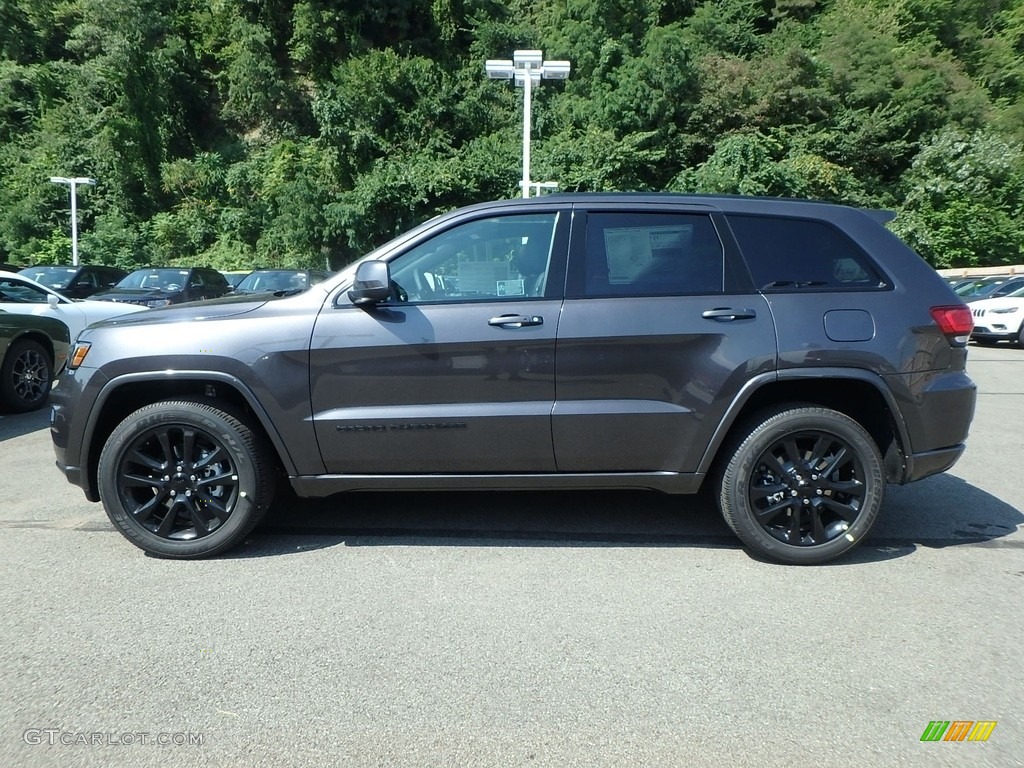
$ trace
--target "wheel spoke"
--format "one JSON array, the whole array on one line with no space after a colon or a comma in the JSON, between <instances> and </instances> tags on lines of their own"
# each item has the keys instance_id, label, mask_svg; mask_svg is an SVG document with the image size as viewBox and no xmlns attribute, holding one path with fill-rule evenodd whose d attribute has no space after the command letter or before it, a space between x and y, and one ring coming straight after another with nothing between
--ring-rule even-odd
<instances>
[{"instance_id":1,"label":"wheel spoke","mask_svg":"<svg viewBox=\"0 0 1024 768\"><path fill-rule=\"evenodd\" d=\"M192 466L193 462L193 455L195 447L195 440L196 434L194 430L190 428L184 428L182 434L181 461Z\"/></svg>"},{"instance_id":2,"label":"wheel spoke","mask_svg":"<svg viewBox=\"0 0 1024 768\"><path fill-rule=\"evenodd\" d=\"M121 484L123 488L150 488L163 490L166 486L163 480L149 476L130 474L123 474Z\"/></svg>"},{"instance_id":3,"label":"wheel spoke","mask_svg":"<svg viewBox=\"0 0 1024 768\"><path fill-rule=\"evenodd\" d=\"M787 476L791 474L791 470L785 466L775 454L771 451L767 451L761 458L761 462L765 464L772 473L781 476Z\"/></svg>"},{"instance_id":4,"label":"wheel spoke","mask_svg":"<svg viewBox=\"0 0 1024 768\"><path fill-rule=\"evenodd\" d=\"M188 499L185 503L186 508L193 524L197 539L207 535L211 532L210 525L210 517L204 514L205 510L201 510L195 502L195 499Z\"/></svg>"},{"instance_id":5,"label":"wheel spoke","mask_svg":"<svg viewBox=\"0 0 1024 768\"><path fill-rule=\"evenodd\" d=\"M132 512L133 517L141 524L145 524L157 509L162 507L167 498L166 493L159 493L140 506Z\"/></svg>"},{"instance_id":6,"label":"wheel spoke","mask_svg":"<svg viewBox=\"0 0 1024 768\"><path fill-rule=\"evenodd\" d=\"M832 481L827 479L823 479L822 485L824 489L833 491L835 493L839 493L848 495L863 496L865 489L863 482L859 480L855 479L840 481Z\"/></svg>"},{"instance_id":7,"label":"wheel spoke","mask_svg":"<svg viewBox=\"0 0 1024 768\"><path fill-rule=\"evenodd\" d=\"M142 453L138 448L130 453L129 459L150 469L156 472L164 472L167 467L167 462L161 462L155 458Z\"/></svg>"},{"instance_id":8,"label":"wheel spoke","mask_svg":"<svg viewBox=\"0 0 1024 768\"><path fill-rule=\"evenodd\" d=\"M764 526L768 525L774 518L784 511L792 508L792 499L786 499L761 510L757 510L755 514L759 522Z\"/></svg>"},{"instance_id":9,"label":"wheel spoke","mask_svg":"<svg viewBox=\"0 0 1024 768\"><path fill-rule=\"evenodd\" d=\"M172 503L168 509L156 532L160 536L166 538L170 536L177 517L177 503Z\"/></svg>"},{"instance_id":10,"label":"wheel spoke","mask_svg":"<svg viewBox=\"0 0 1024 768\"><path fill-rule=\"evenodd\" d=\"M785 452L785 458L788 458L794 467L798 466L802 457L799 449L794 438L790 437L782 441L782 446Z\"/></svg>"},{"instance_id":11,"label":"wheel spoke","mask_svg":"<svg viewBox=\"0 0 1024 768\"><path fill-rule=\"evenodd\" d=\"M801 511L799 507L794 505L790 519L788 534L788 543L797 545L801 543Z\"/></svg>"},{"instance_id":12,"label":"wheel spoke","mask_svg":"<svg viewBox=\"0 0 1024 768\"><path fill-rule=\"evenodd\" d=\"M846 522L852 524L860 513L860 509L849 504L845 504L829 497L821 497L819 501L821 505L827 507Z\"/></svg>"},{"instance_id":13,"label":"wheel spoke","mask_svg":"<svg viewBox=\"0 0 1024 768\"><path fill-rule=\"evenodd\" d=\"M817 544L823 543L826 538L824 527L821 517L820 505L812 503L808 511L809 516L811 523L811 527L810 536L812 543Z\"/></svg>"},{"instance_id":14,"label":"wheel spoke","mask_svg":"<svg viewBox=\"0 0 1024 768\"><path fill-rule=\"evenodd\" d=\"M752 488L750 492L751 499L755 501L759 501L777 494L784 491L788 488L787 484L779 482L767 485L759 485Z\"/></svg>"},{"instance_id":15,"label":"wheel spoke","mask_svg":"<svg viewBox=\"0 0 1024 768\"><path fill-rule=\"evenodd\" d=\"M225 522L232 512L227 507L220 499L204 494L198 498L202 503L204 512L212 513L221 523Z\"/></svg>"},{"instance_id":16,"label":"wheel spoke","mask_svg":"<svg viewBox=\"0 0 1024 768\"><path fill-rule=\"evenodd\" d=\"M848 452L846 446L840 445L839 450L830 457L826 457L826 465L820 469L820 474L827 476L830 475L838 469L844 461Z\"/></svg>"},{"instance_id":17,"label":"wheel spoke","mask_svg":"<svg viewBox=\"0 0 1024 768\"><path fill-rule=\"evenodd\" d=\"M813 468L817 468L822 461L825 455L825 451L831 442L831 438L825 435L820 435L813 446L808 463Z\"/></svg>"},{"instance_id":18,"label":"wheel spoke","mask_svg":"<svg viewBox=\"0 0 1024 768\"><path fill-rule=\"evenodd\" d=\"M176 459L174 450L171 444L169 433L166 428L157 432L156 437L163 452L164 458L169 467Z\"/></svg>"},{"instance_id":19,"label":"wheel spoke","mask_svg":"<svg viewBox=\"0 0 1024 768\"><path fill-rule=\"evenodd\" d=\"M200 471L211 465L227 459L227 454L220 445L216 445L213 451L199 459L193 466L194 471Z\"/></svg>"}]
</instances>

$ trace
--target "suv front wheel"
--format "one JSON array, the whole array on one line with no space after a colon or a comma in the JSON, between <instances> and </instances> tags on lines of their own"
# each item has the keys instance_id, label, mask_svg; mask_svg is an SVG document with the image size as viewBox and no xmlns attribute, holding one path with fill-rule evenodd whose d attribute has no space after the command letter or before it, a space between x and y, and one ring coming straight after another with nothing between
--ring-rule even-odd
<instances>
[{"instance_id":1,"label":"suv front wheel","mask_svg":"<svg viewBox=\"0 0 1024 768\"><path fill-rule=\"evenodd\" d=\"M873 439L860 424L845 415L825 407L791 406L762 412L738 431L730 456L720 476L719 505L724 518L735 533L753 552L776 561L798 564L815 564L832 560L856 545L864 538L877 517L885 491L882 457Z\"/></svg>"},{"instance_id":2,"label":"suv front wheel","mask_svg":"<svg viewBox=\"0 0 1024 768\"><path fill-rule=\"evenodd\" d=\"M195 401L156 402L129 415L109 436L101 453L98 469L100 495L109 519L132 543L149 553L163 557L183 559L210 556L226 550L242 540L254 528L269 506L274 491L274 466L261 435L243 420L213 404Z\"/></svg>"}]
</instances>

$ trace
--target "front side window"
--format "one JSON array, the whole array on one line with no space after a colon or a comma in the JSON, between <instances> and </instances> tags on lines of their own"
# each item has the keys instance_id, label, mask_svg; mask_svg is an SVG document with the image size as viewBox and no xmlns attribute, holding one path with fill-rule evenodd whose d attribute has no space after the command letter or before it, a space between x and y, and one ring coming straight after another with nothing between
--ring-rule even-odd
<instances>
[{"instance_id":1,"label":"front side window","mask_svg":"<svg viewBox=\"0 0 1024 768\"><path fill-rule=\"evenodd\" d=\"M49 294L35 286L14 280L4 278L0 278L0 302L40 304L47 304Z\"/></svg>"},{"instance_id":2,"label":"front side window","mask_svg":"<svg viewBox=\"0 0 1024 768\"><path fill-rule=\"evenodd\" d=\"M591 212L587 219L583 285L575 285L577 296L647 296L722 293L724 283L724 251L711 218L701 214L650 213L613 213Z\"/></svg>"},{"instance_id":3,"label":"front side window","mask_svg":"<svg viewBox=\"0 0 1024 768\"><path fill-rule=\"evenodd\" d=\"M418 245L390 262L391 276L400 299L412 302L438 302L535 298L544 296L551 262L557 213L500 216L472 221L452 228Z\"/></svg>"}]
</instances>

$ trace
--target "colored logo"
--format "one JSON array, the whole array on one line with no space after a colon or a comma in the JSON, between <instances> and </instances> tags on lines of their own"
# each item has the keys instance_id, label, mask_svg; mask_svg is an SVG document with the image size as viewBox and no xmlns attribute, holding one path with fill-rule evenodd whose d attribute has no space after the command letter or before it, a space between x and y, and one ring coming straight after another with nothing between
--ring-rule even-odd
<instances>
[{"instance_id":1,"label":"colored logo","mask_svg":"<svg viewBox=\"0 0 1024 768\"><path fill-rule=\"evenodd\" d=\"M987 741L998 722L996 721L930 721L919 741L931 742L940 741Z\"/></svg>"}]
</instances>

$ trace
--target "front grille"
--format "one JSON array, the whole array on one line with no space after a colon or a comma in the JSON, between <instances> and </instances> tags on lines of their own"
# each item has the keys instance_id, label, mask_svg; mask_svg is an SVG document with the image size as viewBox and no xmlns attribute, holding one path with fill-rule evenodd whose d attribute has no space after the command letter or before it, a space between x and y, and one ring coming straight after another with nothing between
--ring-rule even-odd
<instances>
[{"instance_id":1,"label":"front grille","mask_svg":"<svg viewBox=\"0 0 1024 768\"><path fill-rule=\"evenodd\" d=\"M976 308L972 310L974 316L977 317L984 317L985 313L985 309L980 308Z\"/></svg>"}]
</instances>

